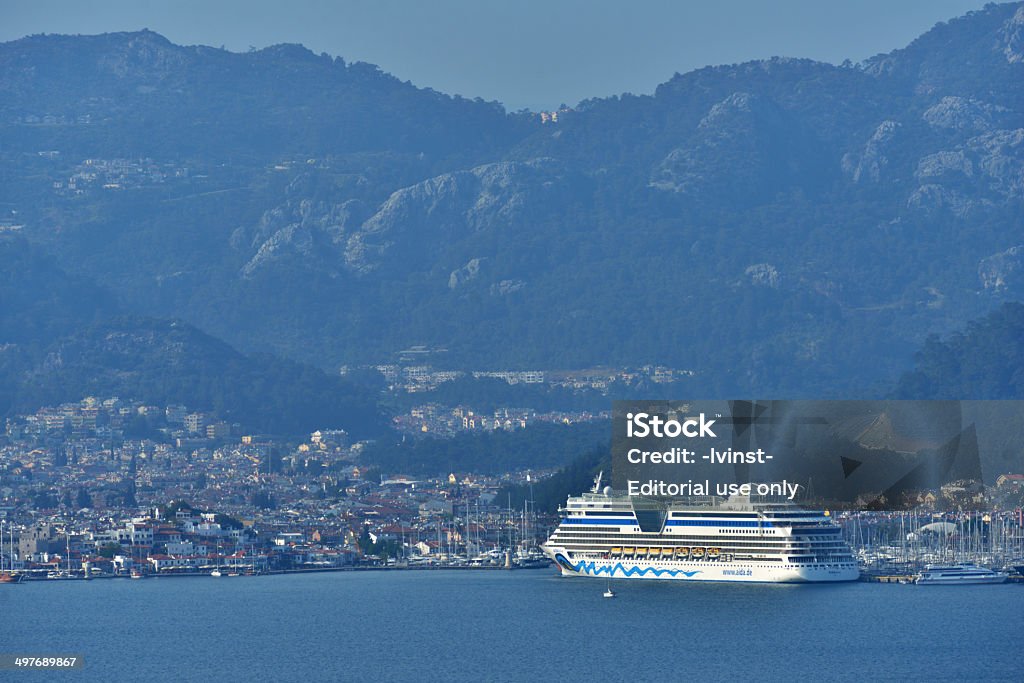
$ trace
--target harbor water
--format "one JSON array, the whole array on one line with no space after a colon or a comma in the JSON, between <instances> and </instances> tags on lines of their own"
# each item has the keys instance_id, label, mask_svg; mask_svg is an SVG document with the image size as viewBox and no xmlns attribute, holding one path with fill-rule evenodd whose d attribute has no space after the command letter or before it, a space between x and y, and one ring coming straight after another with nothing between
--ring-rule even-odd
<instances>
[{"instance_id":1,"label":"harbor water","mask_svg":"<svg viewBox=\"0 0 1024 683\"><path fill-rule=\"evenodd\" d=\"M932 586L866 584L786 585L613 581L616 598L604 599L605 580L560 577L550 570L511 571L388 571L224 578L166 578L39 582L0 587L0 654L84 656L84 669L49 675L72 680L491 681L589 680L602 681L677 680L1022 680L1024 668L1019 659L1024 585ZM0 680L37 680L39 673L3 671Z\"/></svg>"}]
</instances>

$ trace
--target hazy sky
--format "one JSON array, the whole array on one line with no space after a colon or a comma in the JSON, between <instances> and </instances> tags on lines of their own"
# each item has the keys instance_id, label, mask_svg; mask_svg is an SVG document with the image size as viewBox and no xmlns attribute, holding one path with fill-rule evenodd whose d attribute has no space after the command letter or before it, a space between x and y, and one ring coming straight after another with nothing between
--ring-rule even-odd
<instances>
[{"instance_id":1,"label":"hazy sky","mask_svg":"<svg viewBox=\"0 0 1024 683\"><path fill-rule=\"evenodd\" d=\"M98 33L149 28L180 44L203 44L243 51L283 42L302 43L314 51L374 63L405 81L449 93L500 101L510 108L550 109L562 102L572 105L582 99L621 93L648 93L674 74L705 66L777 56L808 57L837 64L847 58L856 61L903 46L935 24L984 6L984 0L716 0L711 2L640 0L613 2L602 0L403 0L221 0L107 0L0 0L0 42L36 33Z\"/></svg>"}]
</instances>

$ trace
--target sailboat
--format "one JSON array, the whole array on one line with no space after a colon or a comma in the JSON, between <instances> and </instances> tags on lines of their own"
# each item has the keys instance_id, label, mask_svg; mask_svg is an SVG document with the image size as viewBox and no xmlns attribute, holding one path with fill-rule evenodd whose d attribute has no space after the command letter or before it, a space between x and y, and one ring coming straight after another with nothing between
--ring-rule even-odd
<instances>
[{"instance_id":1,"label":"sailboat","mask_svg":"<svg viewBox=\"0 0 1024 683\"><path fill-rule=\"evenodd\" d=\"M610 580L609 578L605 592L603 593L603 597L608 598L614 598L616 595L611 588Z\"/></svg>"},{"instance_id":2,"label":"sailboat","mask_svg":"<svg viewBox=\"0 0 1024 683\"><path fill-rule=\"evenodd\" d=\"M219 566L220 545L218 542L217 548L216 563L215 569L210 572L210 576L215 577L221 577L222 575Z\"/></svg>"},{"instance_id":3,"label":"sailboat","mask_svg":"<svg viewBox=\"0 0 1024 683\"><path fill-rule=\"evenodd\" d=\"M9 571L4 569L3 552L3 522L0 522L0 584L10 584L19 583L23 577L20 575L15 575L13 571L14 567L13 525L13 521L9 523L10 535L10 551L9 555L10 567Z\"/></svg>"}]
</instances>

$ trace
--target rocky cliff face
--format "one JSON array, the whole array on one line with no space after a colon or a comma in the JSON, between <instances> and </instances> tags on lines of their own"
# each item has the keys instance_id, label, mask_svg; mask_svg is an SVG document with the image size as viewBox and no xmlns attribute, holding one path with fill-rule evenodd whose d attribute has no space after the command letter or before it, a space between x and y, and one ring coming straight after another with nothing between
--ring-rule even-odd
<instances>
[{"instance_id":1,"label":"rocky cliff face","mask_svg":"<svg viewBox=\"0 0 1024 683\"><path fill-rule=\"evenodd\" d=\"M563 183L564 167L551 159L535 159L524 162L503 162L479 166L467 171L442 175L394 192L347 240L344 252L345 265L356 273L366 274L379 267L396 252L431 251L440 243L462 240L481 231L510 229L534 212L541 211Z\"/></svg>"},{"instance_id":2,"label":"rocky cliff face","mask_svg":"<svg viewBox=\"0 0 1024 683\"><path fill-rule=\"evenodd\" d=\"M1008 19L1001 27L995 47L1001 50L1008 63L1014 64L1024 62L1024 7L1019 7L1012 18Z\"/></svg>"},{"instance_id":3,"label":"rocky cliff face","mask_svg":"<svg viewBox=\"0 0 1024 683\"><path fill-rule=\"evenodd\" d=\"M889 164L889 159L887 155L898 132L900 124L892 120L886 120L881 122L859 152L848 152L842 158L841 164L843 172L856 184L863 183L877 183L881 181L886 168Z\"/></svg>"},{"instance_id":4,"label":"rocky cliff face","mask_svg":"<svg viewBox=\"0 0 1024 683\"><path fill-rule=\"evenodd\" d=\"M342 266L340 258L347 240L368 212L362 201L355 199L337 203L306 198L286 201L284 204L264 212L257 225L250 229L241 226L231 235L232 247L247 252L256 251L241 270L243 277L249 277L273 264L289 260L322 270L333 276L337 276Z\"/></svg>"},{"instance_id":5,"label":"rocky cliff face","mask_svg":"<svg viewBox=\"0 0 1024 683\"><path fill-rule=\"evenodd\" d=\"M657 189L671 191L688 197L715 198L719 201L761 202L799 175L807 134L771 99L745 92L736 92L712 106L701 120L687 142L671 151L652 171L650 184Z\"/></svg>"},{"instance_id":6,"label":"rocky cliff face","mask_svg":"<svg viewBox=\"0 0 1024 683\"><path fill-rule=\"evenodd\" d=\"M939 151L926 155L919 160L914 176L921 185L908 197L908 207L929 210L949 210L960 218L967 218L973 209L1007 204L1024 196L1024 129L993 130L971 138L953 149Z\"/></svg>"},{"instance_id":7,"label":"rocky cliff face","mask_svg":"<svg viewBox=\"0 0 1024 683\"><path fill-rule=\"evenodd\" d=\"M1024 245L1017 245L1006 250L982 259L978 266L978 275L982 285L987 290L991 290L995 292L1002 292L1010 288L1023 289L1024 279Z\"/></svg>"},{"instance_id":8,"label":"rocky cliff face","mask_svg":"<svg viewBox=\"0 0 1024 683\"><path fill-rule=\"evenodd\" d=\"M944 96L935 104L923 112L922 119L929 125L937 129L944 130L974 132L985 132L999 127L1013 118L1012 112L1005 107L985 103L974 99L954 96Z\"/></svg>"},{"instance_id":9,"label":"rocky cliff face","mask_svg":"<svg viewBox=\"0 0 1024 683\"><path fill-rule=\"evenodd\" d=\"M303 196L303 183L292 183L286 193L289 198L282 204L266 211L255 226L241 226L230 235L233 248L251 255L240 273L247 278L269 268L296 262L336 278L341 272L364 277L389 263L403 263L405 258L422 258L479 233L516 229L547 206L564 188L566 170L562 164L547 158L518 162L502 162L438 176L396 191L376 208L368 208L363 201L354 199L336 203ZM451 289L476 277L485 258L474 258L451 273L448 282ZM517 288L511 281L501 288L506 291Z\"/></svg>"},{"instance_id":10,"label":"rocky cliff face","mask_svg":"<svg viewBox=\"0 0 1024 683\"><path fill-rule=\"evenodd\" d=\"M486 263L487 258L472 258L462 267L453 271L449 276L448 287L453 290L475 279L480 275L481 269Z\"/></svg>"}]
</instances>

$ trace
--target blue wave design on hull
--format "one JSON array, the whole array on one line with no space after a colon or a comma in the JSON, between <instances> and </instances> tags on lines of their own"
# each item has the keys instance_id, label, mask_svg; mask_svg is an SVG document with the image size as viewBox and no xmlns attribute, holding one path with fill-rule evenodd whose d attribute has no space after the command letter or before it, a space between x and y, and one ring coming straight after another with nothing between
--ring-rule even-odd
<instances>
[{"instance_id":1,"label":"blue wave design on hull","mask_svg":"<svg viewBox=\"0 0 1024 683\"><path fill-rule=\"evenodd\" d=\"M627 568L618 562L610 566L604 565L598 566L597 562L588 562L584 561L574 564L560 554L555 559L561 566L575 572L598 576L606 573L610 577L614 577L617 570L625 577L638 576L642 577L651 574L657 577L668 575L674 578L680 575L690 578L702 572L698 570L689 571L678 569L647 567L642 568L637 566Z\"/></svg>"}]
</instances>

